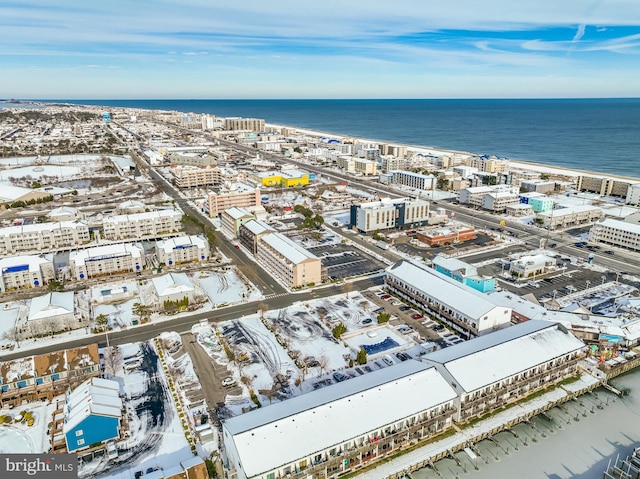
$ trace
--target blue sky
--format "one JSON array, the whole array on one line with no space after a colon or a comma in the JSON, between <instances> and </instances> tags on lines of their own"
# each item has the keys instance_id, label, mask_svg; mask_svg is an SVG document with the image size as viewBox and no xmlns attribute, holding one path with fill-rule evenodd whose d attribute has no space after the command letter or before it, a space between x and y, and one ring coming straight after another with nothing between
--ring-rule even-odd
<instances>
[{"instance_id":1,"label":"blue sky","mask_svg":"<svg viewBox=\"0 0 640 479\"><path fill-rule=\"evenodd\" d=\"M6 0L0 3L0 97L73 99L186 98L516 98L545 97L640 97L640 1L636 0L393 0L239 0L234 2L215 0L110 0L105 2L72 0Z\"/></svg>"}]
</instances>

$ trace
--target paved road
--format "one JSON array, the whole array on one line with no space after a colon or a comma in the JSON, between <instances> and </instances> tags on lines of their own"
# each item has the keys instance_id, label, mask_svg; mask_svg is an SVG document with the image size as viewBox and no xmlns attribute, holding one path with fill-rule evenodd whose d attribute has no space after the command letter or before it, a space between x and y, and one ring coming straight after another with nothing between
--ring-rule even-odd
<instances>
[{"instance_id":1,"label":"paved road","mask_svg":"<svg viewBox=\"0 0 640 479\"><path fill-rule=\"evenodd\" d=\"M96 336L89 336L34 348L28 350L20 349L0 354L0 361L7 361L21 358L27 355L45 354L67 348L79 347L98 342L102 346L106 345L108 339L110 345L118 345L147 340L156 336L164 331L188 332L194 324L204 319L215 323L240 318L257 312L259 301L249 302L216 310L178 317L160 322L153 322L130 328ZM332 285L298 293L288 294L262 301L268 305L269 309L281 309L299 301L306 301L341 294L342 291L338 285ZM381 274L373 277L366 278L353 282L353 290L363 290L384 283Z\"/></svg>"}]
</instances>

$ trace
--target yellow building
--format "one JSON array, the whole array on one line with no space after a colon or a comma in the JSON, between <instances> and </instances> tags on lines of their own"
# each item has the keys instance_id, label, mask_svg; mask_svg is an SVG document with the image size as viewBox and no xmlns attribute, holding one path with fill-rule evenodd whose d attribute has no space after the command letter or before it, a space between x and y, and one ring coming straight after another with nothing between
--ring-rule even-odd
<instances>
[{"instance_id":1,"label":"yellow building","mask_svg":"<svg viewBox=\"0 0 640 479\"><path fill-rule=\"evenodd\" d=\"M309 174L298 170L285 170L287 171L277 172L271 171L255 173L250 177L255 181L266 187L297 187L304 186L309 184Z\"/></svg>"}]
</instances>

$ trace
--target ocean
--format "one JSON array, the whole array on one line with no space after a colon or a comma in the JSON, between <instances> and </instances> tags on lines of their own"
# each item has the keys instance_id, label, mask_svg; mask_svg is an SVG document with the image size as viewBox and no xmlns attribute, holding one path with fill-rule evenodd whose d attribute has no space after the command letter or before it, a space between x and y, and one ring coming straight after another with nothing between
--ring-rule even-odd
<instances>
[{"instance_id":1,"label":"ocean","mask_svg":"<svg viewBox=\"0 0 640 479\"><path fill-rule=\"evenodd\" d=\"M266 122L383 141L493 155L520 161L529 161L555 166L640 178L640 99L447 100L391 100L58 100L72 103L202 113L224 117L233 116L265 118Z\"/></svg>"}]
</instances>

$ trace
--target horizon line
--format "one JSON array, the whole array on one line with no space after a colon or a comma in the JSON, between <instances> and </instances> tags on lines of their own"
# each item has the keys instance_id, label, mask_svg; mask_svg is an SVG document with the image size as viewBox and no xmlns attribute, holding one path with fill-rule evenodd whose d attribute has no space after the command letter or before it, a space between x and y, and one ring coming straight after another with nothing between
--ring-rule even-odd
<instances>
[{"instance_id":1,"label":"horizon line","mask_svg":"<svg viewBox=\"0 0 640 479\"><path fill-rule=\"evenodd\" d=\"M36 99L18 98L9 98L1 99L2 102L22 101L27 102L51 102L74 101L396 101L400 100L405 101L515 101L536 101L540 100L544 101L555 100L639 100L640 96L623 96L597 97L592 97L453 97L439 98L413 97L355 98L260 98L189 98L185 97L163 98L57 98Z\"/></svg>"}]
</instances>

